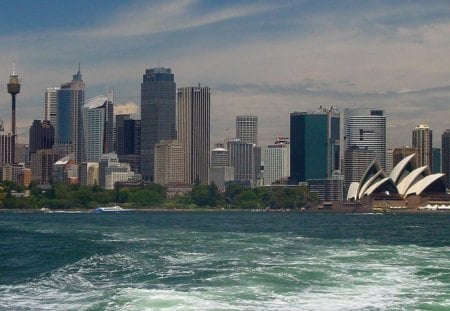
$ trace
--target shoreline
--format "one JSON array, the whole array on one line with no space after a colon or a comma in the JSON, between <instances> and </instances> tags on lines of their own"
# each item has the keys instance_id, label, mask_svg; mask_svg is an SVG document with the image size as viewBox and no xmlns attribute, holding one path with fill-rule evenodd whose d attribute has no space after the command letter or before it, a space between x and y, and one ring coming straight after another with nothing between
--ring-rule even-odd
<instances>
[{"instance_id":1,"label":"shoreline","mask_svg":"<svg viewBox=\"0 0 450 311\"><path fill-rule=\"evenodd\" d=\"M400 209L380 211L365 209L322 209L313 207L308 209L277 210L271 209L244 209L208 208L169 208L156 207L152 208L138 208L126 210L122 213L117 211L117 214L130 213L137 213L142 212L146 213L157 212L208 212L238 212L261 213L286 213L309 214L361 214L396 215L403 214L408 215L419 214L430 215L439 214L450 215L450 210L429 210L407 209ZM61 213L90 213L94 214L96 209L60 209L44 210L29 208L25 209L0 209L0 213L40 213L44 214ZM113 214L107 212L104 214Z\"/></svg>"}]
</instances>

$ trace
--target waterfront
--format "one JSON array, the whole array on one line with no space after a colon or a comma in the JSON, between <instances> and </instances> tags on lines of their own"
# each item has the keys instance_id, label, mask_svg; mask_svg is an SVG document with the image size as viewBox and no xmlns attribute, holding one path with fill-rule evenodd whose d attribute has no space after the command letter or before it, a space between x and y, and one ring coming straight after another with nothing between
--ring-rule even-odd
<instances>
[{"instance_id":1,"label":"waterfront","mask_svg":"<svg viewBox=\"0 0 450 311\"><path fill-rule=\"evenodd\" d=\"M442 310L450 307L450 215L305 214L293 213L210 212L146 212L148 213L106 214L81 213L77 214L0 213L0 309L15 310L328 310L369 310L378 309L411 310Z\"/></svg>"}]
</instances>

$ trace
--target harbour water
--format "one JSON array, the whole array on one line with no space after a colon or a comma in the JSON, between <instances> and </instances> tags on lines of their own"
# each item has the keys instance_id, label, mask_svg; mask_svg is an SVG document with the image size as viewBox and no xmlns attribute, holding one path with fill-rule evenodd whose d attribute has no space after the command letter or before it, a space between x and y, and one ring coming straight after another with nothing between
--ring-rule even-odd
<instances>
[{"instance_id":1,"label":"harbour water","mask_svg":"<svg viewBox=\"0 0 450 311\"><path fill-rule=\"evenodd\" d=\"M84 213L76 214L0 213L0 310L450 310L450 215L302 214L292 213L210 212L150 212L145 213L105 214Z\"/></svg>"}]
</instances>

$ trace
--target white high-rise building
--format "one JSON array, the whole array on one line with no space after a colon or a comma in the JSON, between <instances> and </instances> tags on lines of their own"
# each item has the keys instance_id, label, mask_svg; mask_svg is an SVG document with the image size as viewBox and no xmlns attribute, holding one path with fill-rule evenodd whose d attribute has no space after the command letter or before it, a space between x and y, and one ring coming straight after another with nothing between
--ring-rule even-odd
<instances>
[{"instance_id":1,"label":"white high-rise building","mask_svg":"<svg viewBox=\"0 0 450 311\"><path fill-rule=\"evenodd\" d=\"M344 132L344 152L353 148L367 148L367 150L374 152L383 170L386 169L386 117L383 110L366 108L348 108L344 110L344 122L343 126Z\"/></svg>"},{"instance_id":2,"label":"white high-rise building","mask_svg":"<svg viewBox=\"0 0 450 311\"><path fill-rule=\"evenodd\" d=\"M288 178L290 173L290 144L288 138L281 137L276 140L274 144L268 145L264 152L264 185L270 185L276 181L284 178Z\"/></svg>"},{"instance_id":3,"label":"white high-rise building","mask_svg":"<svg viewBox=\"0 0 450 311\"><path fill-rule=\"evenodd\" d=\"M230 164L234 169L234 179L242 181L250 181L254 183L255 179L255 168L254 145L251 143L242 142L241 140L236 138L232 140L227 143L227 147L229 151L230 160Z\"/></svg>"},{"instance_id":4,"label":"white high-rise building","mask_svg":"<svg viewBox=\"0 0 450 311\"><path fill-rule=\"evenodd\" d=\"M256 146L258 145L257 136L258 133L257 128L257 116L247 115L242 116L236 116L236 138L240 139L242 142L254 144Z\"/></svg>"},{"instance_id":5,"label":"white high-rise building","mask_svg":"<svg viewBox=\"0 0 450 311\"><path fill-rule=\"evenodd\" d=\"M417 163L419 167L424 166L428 166L431 170L432 166L432 131L428 125L423 124L416 126L412 133L412 146L417 149Z\"/></svg>"},{"instance_id":6,"label":"white high-rise building","mask_svg":"<svg viewBox=\"0 0 450 311\"><path fill-rule=\"evenodd\" d=\"M58 90L61 88L57 87L50 87L46 89L44 96L44 120L50 121L51 124L56 128L57 106L57 96Z\"/></svg>"},{"instance_id":7,"label":"white high-rise building","mask_svg":"<svg viewBox=\"0 0 450 311\"><path fill-rule=\"evenodd\" d=\"M188 184L192 184L197 180L202 184L208 184L208 174L210 151L210 91L209 87L203 87L199 85L198 87L187 87L179 88L177 92L177 111L176 115L177 121L176 125L177 129L177 135L178 141L182 144L185 156L185 178L184 182Z\"/></svg>"},{"instance_id":8,"label":"white high-rise building","mask_svg":"<svg viewBox=\"0 0 450 311\"><path fill-rule=\"evenodd\" d=\"M112 128L108 128L108 121L112 121L112 101L107 97L102 95L91 99L82 108L83 135L84 139L82 149L82 162L98 162L102 154L109 153L110 151L107 147L108 138L112 139Z\"/></svg>"}]
</instances>

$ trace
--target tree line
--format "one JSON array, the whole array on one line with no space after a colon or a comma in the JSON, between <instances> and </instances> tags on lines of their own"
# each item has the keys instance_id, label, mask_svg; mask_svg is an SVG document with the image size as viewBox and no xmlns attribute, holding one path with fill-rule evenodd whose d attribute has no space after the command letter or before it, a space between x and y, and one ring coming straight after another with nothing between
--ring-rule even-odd
<instances>
[{"instance_id":1,"label":"tree line","mask_svg":"<svg viewBox=\"0 0 450 311\"><path fill-rule=\"evenodd\" d=\"M295 209L309 206L319 201L316 195L303 186L291 187L259 187L251 189L238 184L229 184L225 192L220 192L214 183L208 185L194 184L191 191L183 195L166 198L166 187L153 183L130 187L124 187L113 190L106 190L96 185L92 186L71 185L66 183L56 183L48 187L44 187L32 184L29 188L30 193L29 197L15 197L13 192L22 192L25 188L10 181L3 181L0 185L0 203L2 208L11 209L39 209L43 208L54 209L91 209L101 206L107 206L118 204L125 207L136 208L184 208L251 209Z\"/></svg>"}]
</instances>

